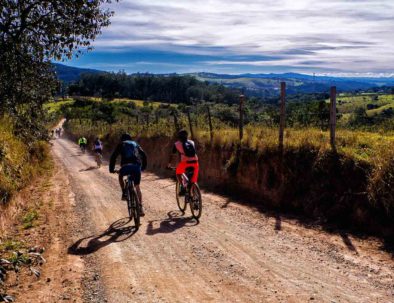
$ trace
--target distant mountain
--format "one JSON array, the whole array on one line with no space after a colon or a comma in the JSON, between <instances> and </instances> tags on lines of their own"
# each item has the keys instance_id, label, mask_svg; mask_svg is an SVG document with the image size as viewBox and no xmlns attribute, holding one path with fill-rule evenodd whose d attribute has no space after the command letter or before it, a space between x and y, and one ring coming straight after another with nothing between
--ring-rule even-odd
<instances>
[{"instance_id":1,"label":"distant mountain","mask_svg":"<svg viewBox=\"0 0 394 303\"><path fill-rule=\"evenodd\" d=\"M203 72L199 73L191 73L186 75L195 76L198 80L222 84L225 86L240 89L244 89L246 94L263 97L276 96L279 89L279 83L284 80L287 84L287 92L290 94L301 93L328 92L330 86L336 85L339 92L349 92L359 90L365 90L376 87L389 86L394 86L394 77L379 78L365 77L343 77L321 76L316 76L294 73L290 73L276 74L272 73L268 74L242 74L236 75L208 73ZM54 64L57 75L59 79L68 82L76 81L80 78L81 74L88 73L103 73L103 71L92 69L86 69L68 66L61 64ZM165 74L160 76L166 76Z\"/></svg>"},{"instance_id":2,"label":"distant mountain","mask_svg":"<svg viewBox=\"0 0 394 303\"><path fill-rule=\"evenodd\" d=\"M80 78L81 74L88 73L101 73L104 71L101 71L93 69L89 69L73 67L67 66L62 64L54 63L53 64L55 68L55 71L57 75L59 80L61 80L65 82L71 82L76 81Z\"/></svg>"},{"instance_id":3,"label":"distant mountain","mask_svg":"<svg viewBox=\"0 0 394 303\"><path fill-rule=\"evenodd\" d=\"M280 81L285 81L287 85L287 90L289 94L300 93L328 92L330 86L337 86L338 91L347 92L359 90L366 90L375 87L390 86L394 86L394 77L378 78L367 77L363 78L355 77L343 77L321 76L316 76L294 73L272 74L248 74L232 75L208 73L195 73L190 75L196 76L199 80L222 84L226 86L243 89L250 95L261 96L269 96L277 93Z\"/></svg>"}]
</instances>

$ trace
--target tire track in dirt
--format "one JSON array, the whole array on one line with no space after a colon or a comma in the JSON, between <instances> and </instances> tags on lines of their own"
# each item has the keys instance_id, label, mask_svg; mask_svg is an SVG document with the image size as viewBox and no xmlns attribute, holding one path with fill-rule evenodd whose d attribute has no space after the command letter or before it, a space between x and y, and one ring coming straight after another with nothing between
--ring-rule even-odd
<instances>
[{"instance_id":1,"label":"tire track in dirt","mask_svg":"<svg viewBox=\"0 0 394 303\"><path fill-rule=\"evenodd\" d=\"M393 302L393 290L394 264L390 255L378 250L378 241L349 239L356 250L350 250L343 242L340 236L327 234L319 230L309 229L289 220L281 222L247 207L238 205L218 195L203 193L204 209L200 224L196 225L194 221L177 211L174 193L174 181L167 179L161 179L149 172L143 175L142 188L146 213L139 231L135 233L130 223L124 225L127 212L125 203L121 199L116 176L109 174L106 166L96 170L93 156L82 155L76 145L65 139L57 139L53 150L71 178L76 199L87 210L84 216L89 234L95 236L76 243L71 253L92 256L97 260L107 302L305 302L311 300L319 302Z\"/></svg>"}]
</instances>

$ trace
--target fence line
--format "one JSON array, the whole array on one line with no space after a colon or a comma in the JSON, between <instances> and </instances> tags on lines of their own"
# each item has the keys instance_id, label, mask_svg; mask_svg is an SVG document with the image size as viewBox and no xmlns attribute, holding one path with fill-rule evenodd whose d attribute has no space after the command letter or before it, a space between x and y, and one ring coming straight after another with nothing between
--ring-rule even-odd
<instances>
[{"instance_id":1,"label":"fence line","mask_svg":"<svg viewBox=\"0 0 394 303\"><path fill-rule=\"evenodd\" d=\"M279 133L279 149L282 150L283 150L284 141L284 137L285 119L286 119L285 115L285 111L286 91L286 84L285 82L281 82L281 89L280 108L280 114Z\"/></svg>"},{"instance_id":2,"label":"fence line","mask_svg":"<svg viewBox=\"0 0 394 303\"><path fill-rule=\"evenodd\" d=\"M242 142L243 136L244 112L244 101L245 97L244 95L240 95L239 108L239 141Z\"/></svg>"},{"instance_id":3,"label":"fence line","mask_svg":"<svg viewBox=\"0 0 394 303\"><path fill-rule=\"evenodd\" d=\"M335 143L336 135L336 87L334 86L333 85L330 89L330 120L329 124L330 128L330 143L333 150L336 150L336 141Z\"/></svg>"}]
</instances>

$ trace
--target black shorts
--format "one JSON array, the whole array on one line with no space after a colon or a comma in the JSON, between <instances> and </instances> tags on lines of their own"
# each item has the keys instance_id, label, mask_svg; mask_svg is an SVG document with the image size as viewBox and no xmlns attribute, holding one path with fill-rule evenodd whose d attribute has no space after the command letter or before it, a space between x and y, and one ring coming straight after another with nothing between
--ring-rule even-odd
<instances>
[{"instance_id":1,"label":"black shorts","mask_svg":"<svg viewBox=\"0 0 394 303\"><path fill-rule=\"evenodd\" d=\"M99 154L102 155L102 149L95 149L94 152Z\"/></svg>"},{"instance_id":2,"label":"black shorts","mask_svg":"<svg viewBox=\"0 0 394 303\"><path fill-rule=\"evenodd\" d=\"M119 175L123 177L123 176L127 176L130 175L135 185L139 185L141 180L141 166L137 164L128 164L123 166L122 166L119 172Z\"/></svg>"}]
</instances>

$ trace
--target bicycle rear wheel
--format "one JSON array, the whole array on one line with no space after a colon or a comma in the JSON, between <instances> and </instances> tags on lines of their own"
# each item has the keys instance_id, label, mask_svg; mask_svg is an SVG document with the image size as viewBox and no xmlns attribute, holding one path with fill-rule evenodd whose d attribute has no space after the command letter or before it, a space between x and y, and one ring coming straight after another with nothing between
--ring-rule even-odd
<instances>
[{"instance_id":1,"label":"bicycle rear wheel","mask_svg":"<svg viewBox=\"0 0 394 303\"><path fill-rule=\"evenodd\" d=\"M179 210L183 212L184 213L186 209L186 205L187 206L185 197L180 196L179 193L180 195L181 186L179 182L177 180L176 185L176 197L177 203Z\"/></svg>"},{"instance_id":2,"label":"bicycle rear wheel","mask_svg":"<svg viewBox=\"0 0 394 303\"><path fill-rule=\"evenodd\" d=\"M131 198L132 196L131 202L133 215L135 223L135 227L138 231L140 224L140 203L138 197L138 196L134 187L132 187L130 188L131 194Z\"/></svg>"},{"instance_id":3,"label":"bicycle rear wheel","mask_svg":"<svg viewBox=\"0 0 394 303\"><path fill-rule=\"evenodd\" d=\"M197 183L193 183L191 186L190 193L190 206L191 212L193 217L198 220L201 216L202 210L202 198L201 193L199 187Z\"/></svg>"},{"instance_id":4,"label":"bicycle rear wheel","mask_svg":"<svg viewBox=\"0 0 394 303\"><path fill-rule=\"evenodd\" d=\"M96 154L96 159L97 165L100 169L102 162L102 156L100 154Z\"/></svg>"},{"instance_id":5,"label":"bicycle rear wheel","mask_svg":"<svg viewBox=\"0 0 394 303\"><path fill-rule=\"evenodd\" d=\"M129 185L127 188L128 188L127 193L127 202L128 212L130 220L132 220L134 217L133 205L131 204L133 204L132 199L133 199L132 195L133 195L132 191L130 191Z\"/></svg>"}]
</instances>

